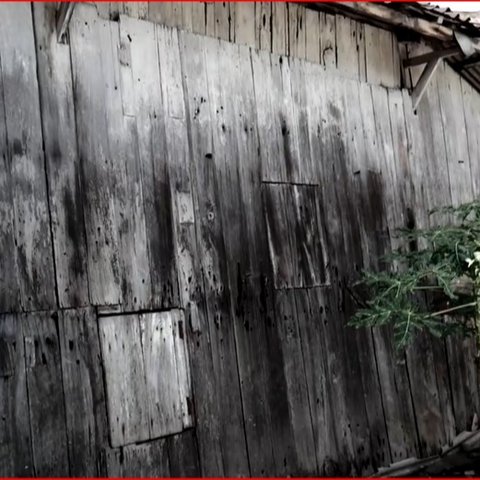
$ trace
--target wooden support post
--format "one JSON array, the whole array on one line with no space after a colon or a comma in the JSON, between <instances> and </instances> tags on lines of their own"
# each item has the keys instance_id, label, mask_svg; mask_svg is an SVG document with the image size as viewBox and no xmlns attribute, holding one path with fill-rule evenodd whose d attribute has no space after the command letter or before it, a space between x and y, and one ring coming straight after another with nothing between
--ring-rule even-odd
<instances>
[{"instance_id":1,"label":"wooden support post","mask_svg":"<svg viewBox=\"0 0 480 480\"><path fill-rule=\"evenodd\" d=\"M436 51L429 52L415 57L403 59L403 63L404 67L410 67L419 65L430 62L432 60L438 58L446 58L460 53L461 51L459 47L453 47L447 49Z\"/></svg>"},{"instance_id":2,"label":"wooden support post","mask_svg":"<svg viewBox=\"0 0 480 480\"><path fill-rule=\"evenodd\" d=\"M416 110L421 99L433 75L443 57L438 57L433 59L428 62L417 83L415 87L412 92L412 97L413 109Z\"/></svg>"},{"instance_id":3,"label":"wooden support post","mask_svg":"<svg viewBox=\"0 0 480 480\"><path fill-rule=\"evenodd\" d=\"M69 22L71 18L75 4L74 2L61 2L57 11L57 19L56 23L57 37L57 41L63 44L65 40L65 36L68 26Z\"/></svg>"}]
</instances>

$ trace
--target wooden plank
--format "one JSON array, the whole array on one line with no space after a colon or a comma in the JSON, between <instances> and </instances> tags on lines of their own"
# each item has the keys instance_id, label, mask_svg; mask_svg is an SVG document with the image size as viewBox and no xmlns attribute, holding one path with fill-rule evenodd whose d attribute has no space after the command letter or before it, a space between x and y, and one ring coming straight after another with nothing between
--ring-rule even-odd
<instances>
[{"instance_id":1,"label":"wooden plank","mask_svg":"<svg viewBox=\"0 0 480 480\"><path fill-rule=\"evenodd\" d=\"M88 304L87 258L82 191L81 192L80 164L77 151L75 116L70 113L74 111L72 76L69 46L59 43L56 38L55 21L56 9L54 5L37 4L34 8L34 17L40 93L41 97L42 120L49 187L49 197L59 303L62 308L82 306Z\"/></svg>"},{"instance_id":2,"label":"wooden plank","mask_svg":"<svg viewBox=\"0 0 480 480\"><path fill-rule=\"evenodd\" d=\"M145 366L142 355L142 350L140 326L138 315L126 315L119 317L115 316L99 318L100 341L102 356L103 368L105 372L110 441L113 447L124 445L142 440L148 440L150 436L148 396L145 373Z\"/></svg>"},{"instance_id":3,"label":"wooden plank","mask_svg":"<svg viewBox=\"0 0 480 480\"><path fill-rule=\"evenodd\" d=\"M0 255L0 270L5 273L0 277L0 311L5 312L18 310L21 304L19 278L19 272L17 268L17 263L15 243L15 232L13 202L13 184L11 174L11 162L9 159L7 139L5 111L3 84L3 77L1 74L1 61L0 63L0 168L0 223L2 227L0 230L0 248L2 252L11 252L10 255Z\"/></svg>"},{"instance_id":4,"label":"wooden plank","mask_svg":"<svg viewBox=\"0 0 480 480\"><path fill-rule=\"evenodd\" d=\"M69 456L70 460L70 474L78 476L95 476L107 474L102 470L100 457L102 449L108 442L108 431L106 411L105 407L106 397L104 389L103 374L99 360L101 355L96 314L92 308L74 310L64 310L59 313L59 332L61 360Z\"/></svg>"},{"instance_id":5,"label":"wooden plank","mask_svg":"<svg viewBox=\"0 0 480 480\"><path fill-rule=\"evenodd\" d=\"M167 445L170 475L173 477L199 477L201 473L198 454L197 441L194 430L191 429L177 435L171 436L166 439Z\"/></svg>"},{"instance_id":6,"label":"wooden plank","mask_svg":"<svg viewBox=\"0 0 480 480\"><path fill-rule=\"evenodd\" d=\"M274 2L272 5L272 40L271 51L276 54L281 55L288 55L288 15L287 4L282 2Z\"/></svg>"},{"instance_id":7,"label":"wooden plank","mask_svg":"<svg viewBox=\"0 0 480 480\"><path fill-rule=\"evenodd\" d=\"M205 2L192 2L191 6L192 10L192 32L204 35L205 33Z\"/></svg>"},{"instance_id":8,"label":"wooden plank","mask_svg":"<svg viewBox=\"0 0 480 480\"><path fill-rule=\"evenodd\" d=\"M34 476L34 467L32 450L30 420L28 406L27 386L25 366L25 355L22 324L17 314L10 314L0 316L0 341L7 350L12 354L11 361L11 367L7 373L4 365L2 365L3 374L8 373L8 377L2 375L0 382L0 415L2 427L0 431L0 474L4 476Z\"/></svg>"},{"instance_id":9,"label":"wooden plank","mask_svg":"<svg viewBox=\"0 0 480 480\"><path fill-rule=\"evenodd\" d=\"M82 190L84 197L84 211L88 258L88 277L91 303L95 305L112 305L121 304L122 296L120 274L120 261L118 247L118 233L115 226L115 215L113 202L115 186L111 180L110 175L114 168L107 141L108 136L105 111L103 68L100 51L98 47L100 40L98 22L105 22L98 19L95 9L86 5L78 5L74 12L70 26L70 43L73 75L75 79L74 102L76 116L78 151L81 166Z\"/></svg>"},{"instance_id":10,"label":"wooden plank","mask_svg":"<svg viewBox=\"0 0 480 480\"><path fill-rule=\"evenodd\" d=\"M12 206L15 230L15 254L17 266L22 310L46 309L52 308L56 303L54 286L55 282L52 252L42 135L36 65L32 12L28 5L6 5L1 6L1 15L4 20L0 29L1 61L1 70L4 102L2 114L5 118L7 145L7 158L2 161L8 162L10 173L10 181L15 187L12 191L13 202ZM23 34L18 37L19 30ZM2 306L0 310L7 310Z\"/></svg>"},{"instance_id":11,"label":"wooden plank","mask_svg":"<svg viewBox=\"0 0 480 480\"><path fill-rule=\"evenodd\" d=\"M360 79L359 62L359 54L357 50L357 22L341 15L336 15L336 22L335 20L336 31L337 68L341 75L349 78L356 79Z\"/></svg>"},{"instance_id":12,"label":"wooden plank","mask_svg":"<svg viewBox=\"0 0 480 480\"><path fill-rule=\"evenodd\" d=\"M178 82L165 79L162 83L166 89L166 94L186 105L185 120L171 121L167 129L168 147L171 157L171 164L175 166L173 172L178 208L178 224L177 233L180 271L179 276L183 301L189 315L188 330L189 349L192 360L192 373L196 419L196 432L198 440L200 463L203 475L223 475L224 470L221 447L221 419L218 414L217 380L214 371L212 346L210 336L210 328L205 296L199 243L197 239L200 212L196 177L191 155L192 143L187 127L189 121L199 122L199 128L208 125L205 111L206 89L194 87L195 81L203 72L203 44L199 44L197 37L190 35L182 35L179 41L180 47L159 48L159 52L172 52L162 60L165 67L162 71L175 79L181 74L186 76L184 89L176 90L177 96L170 95L170 88ZM195 215L180 215L182 205L191 205ZM179 73L177 66L180 57L182 69ZM208 145L206 153L212 152ZM183 211L188 212L189 207Z\"/></svg>"},{"instance_id":13,"label":"wooden plank","mask_svg":"<svg viewBox=\"0 0 480 480\"><path fill-rule=\"evenodd\" d=\"M394 58L392 53L395 41L391 32L368 25L365 25L366 55L367 78L370 83L378 84L388 87L394 87L398 86L398 70L395 69Z\"/></svg>"},{"instance_id":14,"label":"wooden plank","mask_svg":"<svg viewBox=\"0 0 480 480\"><path fill-rule=\"evenodd\" d=\"M178 282L176 269L173 209L173 202L170 183L165 129L164 110L169 108L162 98L156 35L155 26L147 22L135 21L126 17L121 17L120 26L122 39L129 42L132 74L134 80L134 89L130 93L135 99L136 130L138 137L138 157L140 161L140 174L135 169L131 174L140 175L141 185L137 185L137 191L143 195L143 204L144 214L139 213L139 218L144 216L146 223L147 250L149 262L150 286L145 275L145 288L151 288L151 295L150 305L157 308L170 308L179 304ZM140 210L141 205L135 205L135 209Z\"/></svg>"},{"instance_id":15,"label":"wooden plank","mask_svg":"<svg viewBox=\"0 0 480 480\"><path fill-rule=\"evenodd\" d=\"M148 17L149 6L148 2L123 2L123 13L134 18L145 19Z\"/></svg>"},{"instance_id":16,"label":"wooden plank","mask_svg":"<svg viewBox=\"0 0 480 480\"><path fill-rule=\"evenodd\" d=\"M239 238L248 238L250 244L255 245L259 234L253 215L248 213L252 209L260 210L261 203L253 207L254 198L260 201L260 164L258 158L253 85L249 49L217 44L217 50L210 53L215 60L215 65L208 63L209 95L213 132L213 146L217 167L224 238L227 255L228 285L232 312L242 400L249 465L252 474L264 474L275 469L270 416L268 409L266 386L267 380L265 359L260 358L254 353L266 349L265 340L256 297L253 292L253 285L258 282L259 270L265 263L264 259L253 259L256 252L260 248L256 246L246 253ZM240 84L237 80L237 74L245 80ZM235 72L235 75L226 76L224 72Z\"/></svg>"},{"instance_id":17,"label":"wooden plank","mask_svg":"<svg viewBox=\"0 0 480 480\"><path fill-rule=\"evenodd\" d=\"M305 9L305 19L306 41L306 52L305 59L311 62L320 63L321 42L320 29L320 18L322 14L313 10Z\"/></svg>"},{"instance_id":18,"label":"wooden plank","mask_svg":"<svg viewBox=\"0 0 480 480\"><path fill-rule=\"evenodd\" d=\"M192 398L188 362L183 338L179 338L179 334L184 338L184 320L183 315L179 309L165 312L144 314L139 315L140 336L144 369L150 433L149 438L161 437L181 431L193 425L193 421L190 403Z\"/></svg>"},{"instance_id":19,"label":"wooden plank","mask_svg":"<svg viewBox=\"0 0 480 480\"><path fill-rule=\"evenodd\" d=\"M288 30L289 34L288 39L288 55L298 58L304 59L306 54L306 43L305 12L305 7L292 3L287 3L288 17Z\"/></svg>"},{"instance_id":20,"label":"wooden plank","mask_svg":"<svg viewBox=\"0 0 480 480\"><path fill-rule=\"evenodd\" d=\"M217 104L217 109L213 110L213 99L209 96L214 90L207 72L217 69L217 50L220 43L214 39L204 38L198 49L185 49L185 66L190 67L186 74L186 85L189 101L189 111L191 135L191 144L196 146L191 149L193 170L198 196L197 236L204 275L205 293L215 373L217 377L217 400L220 411L229 413L220 417L220 438L225 474L229 472L248 472L248 465L242 411L239 403L240 387L237 382L232 382L232 378L238 378L238 370L231 306L228 289L228 276L223 223L222 222L222 201L219 169L223 160L222 151L217 151L213 138L213 112L221 118L223 103ZM201 56L193 63L193 55ZM227 445L236 445L236 449L230 449ZM223 48L230 46L224 43Z\"/></svg>"},{"instance_id":21,"label":"wooden plank","mask_svg":"<svg viewBox=\"0 0 480 480\"><path fill-rule=\"evenodd\" d=\"M22 325L25 347L26 376L28 393L28 401L35 474L43 476L65 476L69 474L69 462L67 444L67 430L65 420L65 411L62 378L60 350L58 335L57 314L46 313L24 314L18 319Z\"/></svg>"},{"instance_id":22,"label":"wooden plank","mask_svg":"<svg viewBox=\"0 0 480 480\"><path fill-rule=\"evenodd\" d=\"M258 49L262 49L268 51L272 51L272 38L273 4L268 2L255 2L255 43L251 45L256 47Z\"/></svg>"},{"instance_id":23,"label":"wooden plank","mask_svg":"<svg viewBox=\"0 0 480 480\"><path fill-rule=\"evenodd\" d=\"M293 287L295 283L294 272L294 263L297 264L293 257L297 253L292 247L292 232L289 227L287 213L287 186L279 184L265 184L263 188L263 193L265 217L267 226L270 257L273 270L275 288L280 289Z\"/></svg>"},{"instance_id":24,"label":"wooden plank","mask_svg":"<svg viewBox=\"0 0 480 480\"><path fill-rule=\"evenodd\" d=\"M244 44L255 48L256 43L256 35L255 12L259 5L252 2L239 2L232 5L235 11L234 20L235 21L234 30L235 35L234 39L235 43Z\"/></svg>"},{"instance_id":25,"label":"wooden plank","mask_svg":"<svg viewBox=\"0 0 480 480\"><path fill-rule=\"evenodd\" d=\"M320 13L320 28L321 58L321 64L324 65L327 70L335 69L337 64L336 26L336 16L324 13Z\"/></svg>"},{"instance_id":26,"label":"wooden plank","mask_svg":"<svg viewBox=\"0 0 480 480\"><path fill-rule=\"evenodd\" d=\"M295 294L293 290L278 290L275 295L275 310L278 321L277 326L281 343L284 363L283 365L287 388L287 394L289 410L289 414L293 435L295 454L295 465L287 465L286 471L297 471L299 475L314 475L318 470L315 451L314 437L308 393L307 382L303 360L303 354L299 332L297 314L295 306Z\"/></svg>"},{"instance_id":27,"label":"wooden plank","mask_svg":"<svg viewBox=\"0 0 480 480\"><path fill-rule=\"evenodd\" d=\"M221 39L227 41L235 38L234 29L234 25L231 24L231 16L233 12L231 10L231 4L228 2L214 2L213 6L214 16L214 34L215 38Z\"/></svg>"},{"instance_id":28,"label":"wooden plank","mask_svg":"<svg viewBox=\"0 0 480 480\"><path fill-rule=\"evenodd\" d=\"M107 469L109 477L123 477L130 478L135 476L148 477L166 477L170 476L169 460L167 447L165 439L159 439L151 442L135 445L131 445L118 449L110 449L106 452L107 462Z\"/></svg>"},{"instance_id":29,"label":"wooden plank","mask_svg":"<svg viewBox=\"0 0 480 480\"><path fill-rule=\"evenodd\" d=\"M119 22L105 22L97 25L100 42L104 47L101 51L101 62L103 70L104 107L106 114L108 151L112 164L109 176L113 184L113 198L114 218L113 227L118 237L119 274L121 289L121 303L124 310L131 311L163 306L162 302L157 303L156 298L152 298L151 273L158 265L152 265L149 255L141 173L138 152L138 139L135 119L128 115L134 113L135 98L131 86L132 82L122 82L121 79L131 74L129 57L127 63L120 55L131 43L125 36L120 43ZM129 106L129 112L121 106Z\"/></svg>"}]
</instances>

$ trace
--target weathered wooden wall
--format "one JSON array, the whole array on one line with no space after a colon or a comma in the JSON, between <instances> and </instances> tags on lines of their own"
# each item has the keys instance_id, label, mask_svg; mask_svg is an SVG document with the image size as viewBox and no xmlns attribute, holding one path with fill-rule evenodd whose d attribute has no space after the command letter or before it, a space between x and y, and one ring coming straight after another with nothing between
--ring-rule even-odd
<instances>
[{"instance_id":1,"label":"weathered wooden wall","mask_svg":"<svg viewBox=\"0 0 480 480\"><path fill-rule=\"evenodd\" d=\"M116 20L103 19L93 5L76 5L66 45L56 42L53 4L2 4L0 31L0 422L0 475L142 476L366 474L401 458L432 454L468 426L480 406L471 341L458 339L440 342L424 337L399 358L394 355L389 331L355 331L345 325L355 306L348 287L364 266L376 266L379 255L395 243L393 228L427 222L427 208L469 200L480 193L479 159L480 95L444 66L414 115L408 91L381 86L373 77L351 78L321 62L316 63L173 29L121 14ZM345 40L336 23L336 46Z\"/></svg>"}]
</instances>

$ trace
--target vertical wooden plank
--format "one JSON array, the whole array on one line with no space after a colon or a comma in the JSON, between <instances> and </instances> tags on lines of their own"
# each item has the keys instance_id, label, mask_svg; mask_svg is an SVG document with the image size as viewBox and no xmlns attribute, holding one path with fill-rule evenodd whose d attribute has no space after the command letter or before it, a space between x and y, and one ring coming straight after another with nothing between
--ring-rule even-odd
<instances>
[{"instance_id":1,"label":"vertical wooden plank","mask_svg":"<svg viewBox=\"0 0 480 480\"><path fill-rule=\"evenodd\" d=\"M313 429L306 379L302 348L295 304L295 292L291 290L278 290L275 295L275 309L277 317L277 326L279 333L284 362L284 369L287 386L287 394L290 419L295 449L295 465L287 466L287 470L298 472L299 475L313 475L318 471L317 467Z\"/></svg>"},{"instance_id":2,"label":"vertical wooden plank","mask_svg":"<svg viewBox=\"0 0 480 480\"><path fill-rule=\"evenodd\" d=\"M7 145L7 163L10 167L10 182L16 187L12 190L15 233L15 250L21 299L22 310L47 309L55 306L55 283L51 239L41 123L32 14L30 6L26 4L21 5L5 4L0 7L3 20L0 29L1 63L4 103Z\"/></svg>"},{"instance_id":3,"label":"vertical wooden plank","mask_svg":"<svg viewBox=\"0 0 480 480\"><path fill-rule=\"evenodd\" d=\"M199 477L201 473L199 462L197 447L197 443L195 435L195 430L191 429L180 434L168 437L166 440L168 453L170 475L173 477Z\"/></svg>"},{"instance_id":4,"label":"vertical wooden plank","mask_svg":"<svg viewBox=\"0 0 480 480\"><path fill-rule=\"evenodd\" d=\"M27 389L24 342L21 319L17 314L0 315L0 341L5 349L11 354L11 364L8 373L3 363L0 378L0 415L2 428L0 430L0 474L4 476L31 476L35 474L32 449L31 433Z\"/></svg>"},{"instance_id":5,"label":"vertical wooden plank","mask_svg":"<svg viewBox=\"0 0 480 480\"><path fill-rule=\"evenodd\" d=\"M254 46L258 49L262 49L271 52L272 50L272 16L273 4L268 2L255 2L255 43L251 46Z\"/></svg>"},{"instance_id":6,"label":"vertical wooden plank","mask_svg":"<svg viewBox=\"0 0 480 480\"><path fill-rule=\"evenodd\" d=\"M28 394L28 400L35 473L40 476L68 476L70 472L67 443L68 436L66 428L59 339L57 333L57 314L46 313L24 314L19 319L22 325L25 347L26 374Z\"/></svg>"},{"instance_id":7,"label":"vertical wooden plank","mask_svg":"<svg viewBox=\"0 0 480 480\"><path fill-rule=\"evenodd\" d=\"M11 252L11 254L4 254L0 256L0 270L5 273L0 277L0 311L5 312L19 310L21 307L21 300L19 280L19 271L17 268L17 263L15 243L15 230L13 204L13 185L11 173L11 162L8 150L6 126L3 80L1 73L1 50L0 52L0 162L0 222L1 226L0 233L0 248L2 252Z\"/></svg>"},{"instance_id":8,"label":"vertical wooden plank","mask_svg":"<svg viewBox=\"0 0 480 480\"><path fill-rule=\"evenodd\" d=\"M150 436L148 394L146 386L145 367L142 354L141 335L138 315L125 315L120 317L114 316L99 318L100 341L102 356L103 368L105 372L110 441L113 447L129 444L141 440L148 440Z\"/></svg>"},{"instance_id":9,"label":"vertical wooden plank","mask_svg":"<svg viewBox=\"0 0 480 480\"><path fill-rule=\"evenodd\" d=\"M320 63L321 42L320 31L320 19L321 13L315 11L307 8L305 10L305 19L306 41L306 52L305 59L311 62Z\"/></svg>"},{"instance_id":10,"label":"vertical wooden plank","mask_svg":"<svg viewBox=\"0 0 480 480\"><path fill-rule=\"evenodd\" d=\"M253 2L240 2L232 4L234 5L230 7L235 10L234 21L235 21L234 30L235 35L234 39L235 43L244 44L255 48L256 43L256 34L255 11L260 5Z\"/></svg>"},{"instance_id":11,"label":"vertical wooden plank","mask_svg":"<svg viewBox=\"0 0 480 480\"><path fill-rule=\"evenodd\" d=\"M49 188L49 195L59 303L62 308L86 305L89 300L87 272L87 259L82 192L80 174L80 164L77 151L76 130L74 112L72 77L69 46L58 42L56 28L56 8L52 5L36 4L34 8L34 17L40 93L41 97L42 119Z\"/></svg>"},{"instance_id":12,"label":"vertical wooden plank","mask_svg":"<svg viewBox=\"0 0 480 480\"><path fill-rule=\"evenodd\" d=\"M237 474L248 471L248 464L244 432L243 418L238 399L240 394L238 382L232 382L233 378L238 379L238 368L235 347L233 326L231 320L231 306L227 287L228 283L225 244L223 234L221 193L217 168L222 160L221 151L217 152L213 143L212 118L213 112L209 95L212 90L209 84L208 71L215 68L218 41L206 38L201 41L185 36L183 44L183 59L190 131L190 140L192 173L196 181L197 195L197 232L198 246L204 274L205 296L206 300L214 369L217 380L217 404L221 412L226 412L220 416L220 438L224 472ZM220 115L223 106L221 103L214 113ZM228 446L235 445L234 449Z\"/></svg>"},{"instance_id":13,"label":"vertical wooden plank","mask_svg":"<svg viewBox=\"0 0 480 480\"><path fill-rule=\"evenodd\" d=\"M288 48L289 46L288 53L291 56L304 59L306 54L306 43L305 12L305 7L292 3L287 3L288 17Z\"/></svg>"},{"instance_id":14,"label":"vertical wooden plank","mask_svg":"<svg viewBox=\"0 0 480 480\"><path fill-rule=\"evenodd\" d=\"M75 10L70 23L70 42L74 80L74 101L77 129L78 152L81 166L82 188L84 199L84 210L88 257L88 277L91 303L97 305L116 305L121 303L120 266L118 247L118 233L115 227L115 215L113 202L109 201L114 197L114 187L110 177L113 167L109 151L106 118L104 114L104 91L103 68L101 61L101 53L99 49L98 22L107 22L97 18L95 9L89 6L80 5Z\"/></svg>"},{"instance_id":15,"label":"vertical wooden plank","mask_svg":"<svg viewBox=\"0 0 480 480\"><path fill-rule=\"evenodd\" d=\"M341 15L336 15L336 37L337 59L337 67L340 75L354 79L359 79L359 54L357 50L357 22Z\"/></svg>"},{"instance_id":16,"label":"vertical wooden plank","mask_svg":"<svg viewBox=\"0 0 480 480\"><path fill-rule=\"evenodd\" d=\"M213 6L214 14L214 36L219 39L225 40L227 41L234 38L234 24L231 23L231 13L230 9L231 5L229 2L214 2Z\"/></svg>"},{"instance_id":17,"label":"vertical wooden plank","mask_svg":"<svg viewBox=\"0 0 480 480\"><path fill-rule=\"evenodd\" d=\"M324 13L320 13L320 24L321 64L324 65L327 70L335 69L337 64L336 28L336 16Z\"/></svg>"},{"instance_id":18,"label":"vertical wooden plank","mask_svg":"<svg viewBox=\"0 0 480 480\"><path fill-rule=\"evenodd\" d=\"M141 185L137 184L135 191L143 196L143 215L137 199L134 205L139 217L145 217L146 234L150 281L149 287L147 273L142 277L145 281L141 288L151 288L151 305L157 308L167 308L178 305L179 299L175 254L175 247L173 211L173 201L171 191L163 111L168 108L162 99L158 54L155 30L155 26L147 22L136 22L126 17L121 17L120 22L121 37L123 42L129 45L134 89L129 94L133 96L135 102L136 132L131 132L134 141L138 136L138 153L131 152L130 160L134 168L132 175L141 180ZM136 154L140 163L140 173L133 161ZM129 128L135 128L128 120Z\"/></svg>"},{"instance_id":19,"label":"vertical wooden plank","mask_svg":"<svg viewBox=\"0 0 480 480\"><path fill-rule=\"evenodd\" d=\"M276 54L280 55L284 55L288 54L288 15L287 4L282 2L272 2L272 42L271 51Z\"/></svg>"},{"instance_id":20,"label":"vertical wooden plank","mask_svg":"<svg viewBox=\"0 0 480 480\"><path fill-rule=\"evenodd\" d=\"M85 309L61 311L59 315L59 335L63 384L70 465L70 474L78 476L97 476L106 474L101 465L101 451L108 441L108 430L106 412L106 397L104 388L97 320L95 312L91 307Z\"/></svg>"},{"instance_id":21,"label":"vertical wooden plank","mask_svg":"<svg viewBox=\"0 0 480 480\"><path fill-rule=\"evenodd\" d=\"M365 25L366 56L367 78L370 83L381 85L388 87L394 87L398 86L398 79L395 67L393 53L393 33L369 25Z\"/></svg>"}]
</instances>

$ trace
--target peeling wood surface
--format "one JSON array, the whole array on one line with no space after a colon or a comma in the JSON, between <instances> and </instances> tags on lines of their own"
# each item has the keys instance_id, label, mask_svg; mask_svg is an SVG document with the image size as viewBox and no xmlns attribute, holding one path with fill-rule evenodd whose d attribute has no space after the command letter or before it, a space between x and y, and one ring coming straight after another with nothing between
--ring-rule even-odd
<instances>
[{"instance_id":1,"label":"peeling wood surface","mask_svg":"<svg viewBox=\"0 0 480 480\"><path fill-rule=\"evenodd\" d=\"M0 26L0 267L0 474L102 476L367 475L406 458L432 454L469 426L480 407L472 341L454 338L441 343L422 336L401 358L395 355L390 330L356 331L345 326L356 307L350 287L364 267L381 267L379 257L399 244L392 231L409 224L428 225L427 208L466 201L479 194L478 161L479 94L447 67L441 67L415 114L408 91L399 89L397 45L391 34L336 15L313 12L295 4L140 3L76 6L65 45L56 42L54 5L0 6L10 24ZM12 28L26 32L16 42Z\"/></svg>"}]
</instances>

